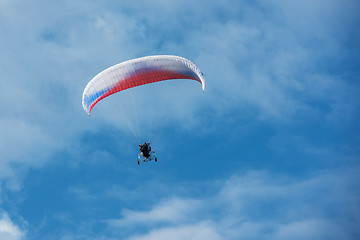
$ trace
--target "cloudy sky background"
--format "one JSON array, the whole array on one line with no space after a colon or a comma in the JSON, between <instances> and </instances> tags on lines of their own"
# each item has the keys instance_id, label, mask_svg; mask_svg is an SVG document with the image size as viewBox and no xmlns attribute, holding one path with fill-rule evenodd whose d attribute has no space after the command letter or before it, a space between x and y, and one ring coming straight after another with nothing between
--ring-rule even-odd
<instances>
[{"instance_id":1,"label":"cloudy sky background","mask_svg":"<svg viewBox=\"0 0 360 240\"><path fill-rule=\"evenodd\" d=\"M87 1L0 0L0 110L0 239L18 240L23 239L132 239L359 239L360 203L359 71L360 53L359 2L354 0L282 1L192 1L188 0ZM206 91L202 94L200 84L190 81L170 81L114 95L97 105L89 118L81 106L82 91L90 79L109 66L134 58L154 54L169 54L182 56L195 62L205 74ZM157 163L137 165L137 143L134 134L146 140L150 137L159 159Z\"/></svg>"}]
</instances>

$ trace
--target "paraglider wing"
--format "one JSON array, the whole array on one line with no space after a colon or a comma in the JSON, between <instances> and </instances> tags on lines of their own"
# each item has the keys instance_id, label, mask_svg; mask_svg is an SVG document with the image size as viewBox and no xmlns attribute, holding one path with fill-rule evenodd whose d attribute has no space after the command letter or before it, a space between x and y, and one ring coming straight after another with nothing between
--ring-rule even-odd
<instances>
[{"instance_id":1,"label":"paraglider wing","mask_svg":"<svg viewBox=\"0 0 360 240\"><path fill-rule=\"evenodd\" d=\"M103 71L94 77L87 85L83 93L82 104L85 111L90 115L92 109L99 101L108 96L117 92L142 85L172 79L191 79L200 82L202 85L202 90L205 91L205 81L203 75L198 67L193 63L191 61L181 57L168 55L158 55L156 56L149 56L126 61L111 67Z\"/></svg>"}]
</instances>

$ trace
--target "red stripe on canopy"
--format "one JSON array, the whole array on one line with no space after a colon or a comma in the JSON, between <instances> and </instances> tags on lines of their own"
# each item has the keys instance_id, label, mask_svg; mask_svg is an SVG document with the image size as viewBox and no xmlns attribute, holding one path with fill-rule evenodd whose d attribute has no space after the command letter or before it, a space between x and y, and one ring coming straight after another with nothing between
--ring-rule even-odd
<instances>
[{"instance_id":1,"label":"red stripe on canopy","mask_svg":"<svg viewBox=\"0 0 360 240\"><path fill-rule=\"evenodd\" d=\"M181 73L177 73L172 71L160 70L153 70L149 72L144 72L135 74L125 79L120 81L111 89L105 93L92 103L89 109L89 116L92 109L98 102L106 97L111 95L117 92L142 85L166 80L177 79L189 79L197 81L201 83L200 79L196 77Z\"/></svg>"}]
</instances>

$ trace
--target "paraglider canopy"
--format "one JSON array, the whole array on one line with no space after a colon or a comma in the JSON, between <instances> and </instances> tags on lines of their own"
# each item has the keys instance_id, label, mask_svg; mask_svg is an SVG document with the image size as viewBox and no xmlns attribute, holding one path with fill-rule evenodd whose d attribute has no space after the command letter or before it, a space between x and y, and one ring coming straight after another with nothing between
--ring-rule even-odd
<instances>
[{"instance_id":1,"label":"paraglider canopy","mask_svg":"<svg viewBox=\"0 0 360 240\"><path fill-rule=\"evenodd\" d=\"M169 55L156 55L154 56L149 56L126 61L111 67L103 71L94 77L87 85L83 93L82 100L82 104L85 111L90 115L92 108L102 99L112 94L131 88L146 84L173 79L189 79L197 81L202 84L202 90L205 91L205 81L202 73L198 67L191 61L181 57Z\"/></svg>"}]
</instances>

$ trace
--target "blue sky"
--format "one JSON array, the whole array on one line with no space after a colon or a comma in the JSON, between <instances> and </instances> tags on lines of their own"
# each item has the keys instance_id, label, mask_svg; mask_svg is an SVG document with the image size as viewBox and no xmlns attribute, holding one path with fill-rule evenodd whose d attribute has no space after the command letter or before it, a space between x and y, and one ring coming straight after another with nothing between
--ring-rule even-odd
<instances>
[{"instance_id":1,"label":"blue sky","mask_svg":"<svg viewBox=\"0 0 360 240\"><path fill-rule=\"evenodd\" d=\"M0 0L0 97L0 239L17 240L21 239L104 240L116 239L139 240L166 239L245 239L359 239L360 212L359 63L359 2L350 0L286 1L200 1L180 0L88 1ZM89 118L81 106L82 92L88 81L105 68L129 59L156 54L178 55L194 61L205 74L206 91L202 93L200 84L190 81L170 81L139 88L111 96L97 105ZM150 139L159 159L157 163L137 165L138 147L133 133L144 141Z\"/></svg>"}]
</instances>

